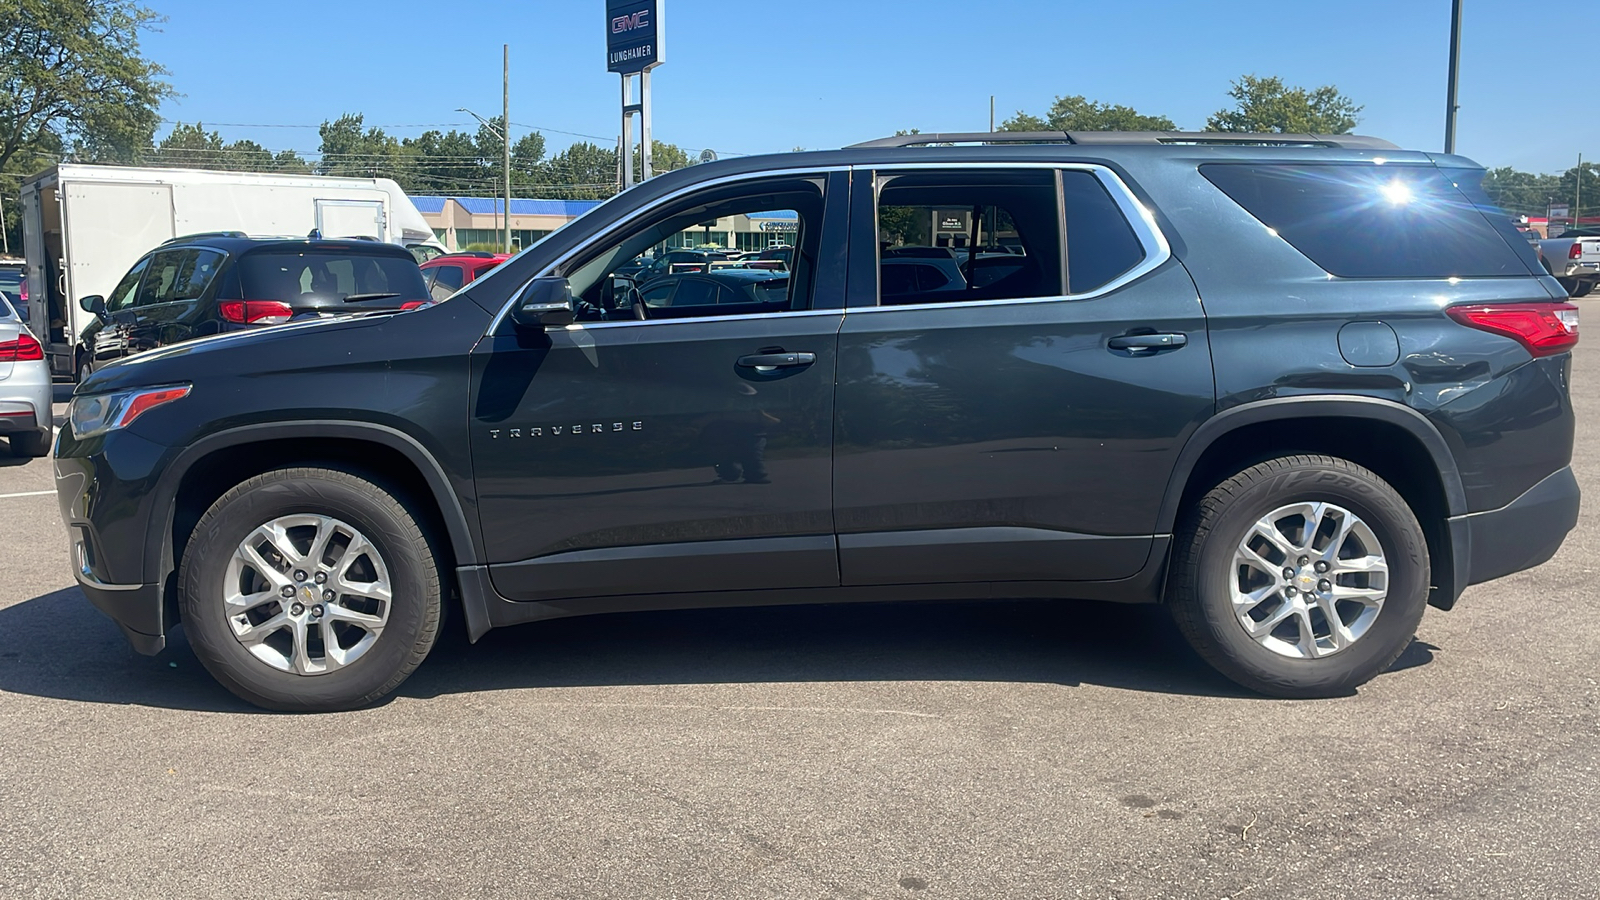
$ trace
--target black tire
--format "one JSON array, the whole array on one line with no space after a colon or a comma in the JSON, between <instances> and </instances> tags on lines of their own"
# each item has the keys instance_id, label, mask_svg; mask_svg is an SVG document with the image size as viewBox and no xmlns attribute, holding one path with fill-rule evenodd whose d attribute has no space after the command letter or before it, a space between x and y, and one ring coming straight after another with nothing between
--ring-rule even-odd
<instances>
[{"instance_id":1,"label":"black tire","mask_svg":"<svg viewBox=\"0 0 1600 900\"><path fill-rule=\"evenodd\" d=\"M1580 298L1586 296L1591 293L1595 285L1594 281L1580 281L1569 292L1569 296L1573 298Z\"/></svg>"},{"instance_id":2,"label":"black tire","mask_svg":"<svg viewBox=\"0 0 1600 900\"><path fill-rule=\"evenodd\" d=\"M49 456L51 451L52 432L48 430L44 432L33 432L22 434L14 434L9 437L10 449L13 456L24 458L39 458Z\"/></svg>"},{"instance_id":3,"label":"black tire","mask_svg":"<svg viewBox=\"0 0 1600 900\"><path fill-rule=\"evenodd\" d=\"M200 662L227 689L252 704L279 711L336 711L368 706L394 691L421 664L437 639L441 615L440 567L416 517L391 492L361 476L328 468L292 468L266 472L234 487L217 500L199 521L184 553L179 575L181 613L185 631ZM338 670L311 676L281 671L254 657L234 635L221 597L226 573L232 555L252 530L279 517L300 514L333 516L360 530L380 554L388 570L392 591L387 622L366 653Z\"/></svg>"},{"instance_id":4,"label":"black tire","mask_svg":"<svg viewBox=\"0 0 1600 900\"><path fill-rule=\"evenodd\" d=\"M1246 469L1215 486L1188 514L1178 536L1167 603L1177 625L1196 652L1224 675L1244 687L1263 694L1289 698L1315 698L1345 695L1388 668L1411 642L1426 606L1431 575L1426 539L1410 507L1392 487L1371 471L1345 460L1326 456L1290 456L1271 460ZM1263 646L1248 634L1234 612L1229 579L1234 577L1234 554L1255 522L1280 507L1303 501L1331 502L1351 511L1368 525L1383 548L1389 568L1387 595L1365 634L1345 648L1316 659L1289 658Z\"/></svg>"},{"instance_id":5,"label":"black tire","mask_svg":"<svg viewBox=\"0 0 1600 900\"><path fill-rule=\"evenodd\" d=\"M80 354L77 372L77 382L81 384L87 380L93 372L92 360L85 354Z\"/></svg>"},{"instance_id":6,"label":"black tire","mask_svg":"<svg viewBox=\"0 0 1600 900\"><path fill-rule=\"evenodd\" d=\"M1580 289L1580 283L1577 279L1562 277L1558 277L1557 280L1562 289L1571 297L1582 296L1576 292Z\"/></svg>"}]
</instances>

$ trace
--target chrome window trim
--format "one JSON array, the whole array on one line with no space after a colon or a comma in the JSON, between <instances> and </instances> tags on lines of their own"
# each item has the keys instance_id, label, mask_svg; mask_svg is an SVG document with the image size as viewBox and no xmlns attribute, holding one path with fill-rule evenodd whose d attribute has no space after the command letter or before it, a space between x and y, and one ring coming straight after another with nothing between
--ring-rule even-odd
<instances>
[{"instance_id":1,"label":"chrome window trim","mask_svg":"<svg viewBox=\"0 0 1600 900\"><path fill-rule=\"evenodd\" d=\"M1132 192L1116 172L1101 164L1065 162L985 162L939 163L924 162L884 165L873 169L875 177L910 170L945 170L969 168L994 169L1045 169L1057 171L1088 171L1097 178L1124 216L1145 251L1145 258L1127 271L1091 292L1056 296L987 300L967 300L936 303L885 306L881 305L846 308L850 314L894 311L1090 300L1109 294L1155 270L1172 258L1170 244L1156 222L1153 214ZM1065 230L1062 235L1066 255L1071 253ZM1064 207L1059 214L1065 218Z\"/></svg>"},{"instance_id":2,"label":"chrome window trim","mask_svg":"<svg viewBox=\"0 0 1600 900\"><path fill-rule=\"evenodd\" d=\"M585 331L594 329L651 325L658 326L763 319L832 316L843 318L847 311L843 308L815 310L796 310L765 313L753 313L661 319L577 322L560 329L551 329L552 333L563 331Z\"/></svg>"},{"instance_id":3,"label":"chrome window trim","mask_svg":"<svg viewBox=\"0 0 1600 900\"><path fill-rule=\"evenodd\" d=\"M534 275L513 291L510 299L502 308L489 325L485 335L495 334L519 297L533 279L552 275L568 261L632 222L651 214L660 208L693 193L723 185L744 181L753 181L773 177L788 177L851 171L852 167L847 165L815 167L810 166L787 169L764 169L758 171L724 176L687 186L662 197L643 207L608 231L567 251L548 266ZM650 320L638 320L634 323L585 323L589 325L650 324ZM762 316L783 315L810 311L793 311L788 313L754 314ZM684 321L706 321L705 318ZM597 207L591 213L599 211L602 207Z\"/></svg>"}]
</instances>

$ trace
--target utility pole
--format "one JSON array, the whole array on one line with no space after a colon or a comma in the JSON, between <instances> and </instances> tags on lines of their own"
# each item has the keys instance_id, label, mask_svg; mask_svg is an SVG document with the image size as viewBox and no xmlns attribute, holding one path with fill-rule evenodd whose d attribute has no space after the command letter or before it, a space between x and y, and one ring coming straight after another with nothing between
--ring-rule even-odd
<instances>
[{"instance_id":1,"label":"utility pole","mask_svg":"<svg viewBox=\"0 0 1600 900\"><path fill-rule=\"evenodd\" d=\"M511 155L509 111L509 44L503 44L503 114L502 125L505 202L504 237L504 252L510 254L512 248L510 223L511 209Z\"/></svg>"},{"instance_id":2,"label":"utility pole","mask_svg":"<svg viewBox=\"0 0 1600 900\"><path fill-rule=\"evenodd\" d=\"M992 134L995 130L995 96L991 94L989 108L989 130Z\"/></svg>"},{"instance_id":3,"label":"utility pole","mask_svg":"<svg viewBox=\"0 0 1600 900\"><path fill-rule=\"evenodd\" d=\"M1455 154L1456 120L1459 107L1458 100L1460 49L1463 0L1453 0L1451 28L1444 149L1447 154Z\"/></svg>"}]
</instances>

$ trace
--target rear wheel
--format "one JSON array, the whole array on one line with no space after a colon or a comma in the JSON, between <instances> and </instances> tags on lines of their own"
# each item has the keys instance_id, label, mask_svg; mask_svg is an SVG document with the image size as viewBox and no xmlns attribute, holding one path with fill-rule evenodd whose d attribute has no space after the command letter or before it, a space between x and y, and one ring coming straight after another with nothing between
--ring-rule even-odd
<instances>
[{"instance_id":1,"label":"rear wheel","mask_svg":"<svg viewBox=\"0 0 1600 900\"><path fill-rule=\"evenodd\" d=\"M1575 287L1569 292L1569 296L1573 298L1580 298L1586 296L1591 293L1595 285L1594 281L1582 281L1575 285Z\"/></svg>"},{"instance_id":2,"label":"rear wheel","mask_svg":"<svg viewBox=\"0 0 1600 900\"><path fill-rule=\"evenodd\" d=\"M77 382L81 384L87 380L93 374L92 360L85 354L81 354L79 360L77 372Z\"/></svg>"},{"instance_id":3,"label":"rear wheel","mask_svg":"<svg viewBox=\"0 0 1600 900\"><path fill-rule=\"evenodd\" d=\"M185 552L180 573L184 627L202 664L228 689L253 704L276 710L331 711L365 706L391 693L423 661L436 639L440 619L441 591L437 564L415 518L396 497L370 481L347 472L317 468L273 470L227 491L202 517Z\"/></svg>"},{"instance_id":4,"label":"rear wheel","mask_svg":"<svg viewBox=\"0 0 1600 900\"><path fill-rule=\"evenodd\" d=\"M1345 460L1320 455L1273 459L1240 472L1210 491L1192 512L1179 538L1169 601L1174 620L1196 651L1223 674L1249 689L1275 696L1305 698L1344 695L1388 668L1411 641L1426 605L1429 565L1425 537L1410 508L1394 489L1372 472Z\"/></svg>"}]
</instances>

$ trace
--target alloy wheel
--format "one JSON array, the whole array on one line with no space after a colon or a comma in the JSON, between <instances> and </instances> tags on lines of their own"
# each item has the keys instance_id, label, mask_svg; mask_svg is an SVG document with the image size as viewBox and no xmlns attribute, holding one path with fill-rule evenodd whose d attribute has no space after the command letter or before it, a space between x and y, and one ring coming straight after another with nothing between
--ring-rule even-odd
<instances>
[{"instance_id":1,"label":"alloy wheel","mask_svg":"<svg viewBox=\"0 0 1600 900\"><path fill-rule=\"evenodd\" d=\"M1346 649L1369 632L1387 597L1389 569L1385 553L1372 528L1351 510L1331 503L1309 502L1282 506L1253 523L1237 547L1230 573L1230 587L1235 615L1241 627L1260 645L1283 656L1302 659L1322 658Z\"/></svg>"},{"instance_id":2,"label":"alloy wheel","mask_svg":"<svg viewBox=\"0 0 1600 900\"><path fill-rule=\"evenodd\" d=\"M238 546L227 565L222 600L234 637L258 660L280 671L307 676L321 675L342 668L364 656L380 637L390 614L392 593L389 570L377 547L352 525L332 517L308 514L282 516L256 527Z\"/></svg>"}]
</instances>

